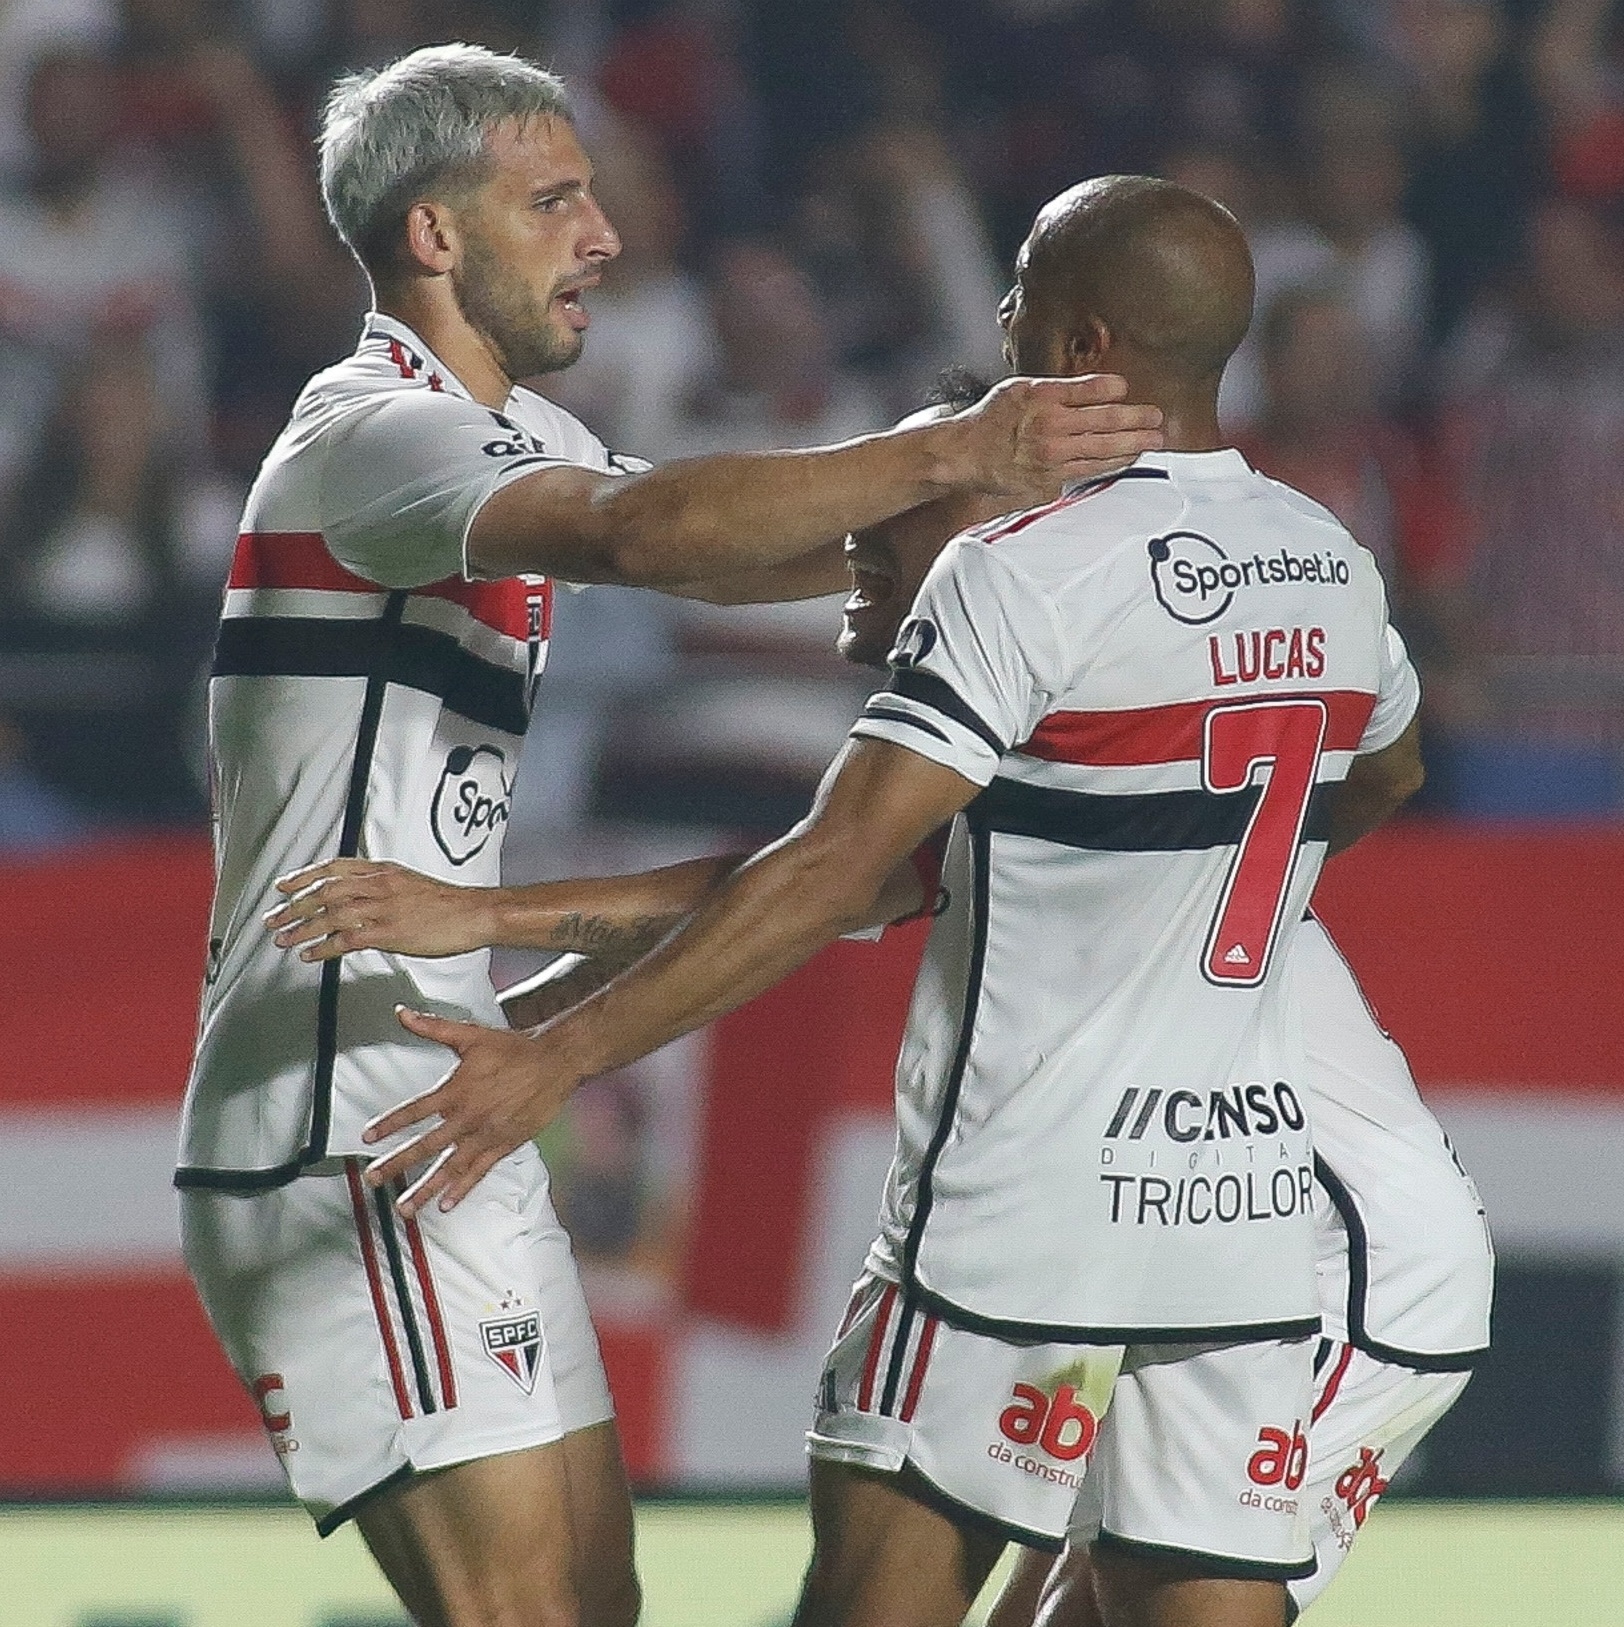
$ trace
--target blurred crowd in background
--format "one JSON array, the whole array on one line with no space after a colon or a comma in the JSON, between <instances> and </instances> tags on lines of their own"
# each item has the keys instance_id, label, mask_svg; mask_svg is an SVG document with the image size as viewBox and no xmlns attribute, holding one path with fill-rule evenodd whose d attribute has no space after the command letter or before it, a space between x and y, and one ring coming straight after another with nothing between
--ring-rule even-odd
<instances>
[{"instance_id":1,"label":"blurred crowd in background","mask_svg":"<svg viewBox=\"0 0 1624 1627\"><path fill-rule=\"evenodd\" d=\"M883 426L920 404L940 368L1004 371L993 313L1034 210L1058 189L1095 172L1154 171L1219 197L1248 228L1259 269L1258 317L1225 385L1226 427L1253 462L1326 503L1383 562L1394 612L1425 675L1431 810L1465 816L1617 817L1624 812L1624 5L1611 0L344 0L0 0L0 849L32 849L127 825L203 824L202 678L243 492L306 376L352 348L367 290L321 214L311 144L323 96L336 73L454 37L524 53L565 73L623 251L596 294L584 361L540 383L617 449L651 458L826 441ZM624 822L768 831L795 818L867 687L831 654L838 613L828 602L742 613L599 589L566 598L514 814L514 852L530 867Z\"/></svg>"}]
</instances>

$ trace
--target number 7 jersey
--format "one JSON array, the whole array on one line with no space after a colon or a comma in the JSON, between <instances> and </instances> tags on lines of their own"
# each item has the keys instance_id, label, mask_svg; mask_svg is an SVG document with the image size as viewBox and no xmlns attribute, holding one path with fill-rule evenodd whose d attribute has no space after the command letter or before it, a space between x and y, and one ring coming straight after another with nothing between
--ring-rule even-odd
<instances>
[{"instance_id":1,"label":"number 7 jersey","mask_svg":"<svg viewBox=\"0 0 1624 1627\"><path fill-rule=\"evenodd\" d=\"M1327 794L1357 755L1397 741L1417 709L1420 686L1388 615L1377 565L1327 511L1227 451L1150 454L1117 475L1073 488L1055 504L959 536L940 555L899 635L889 686L871 699L853 733L905 746L984 787L954 824L943 871L944 899L917 982L897 1070L898 1143L870 1268L903 1284L946 1321L1016 1339L1132 1342L1287 1336L1316 1329L1311 1142L1303 1106L1303 1036L1281 966L1325 856Z\"/></svg>"}]
</instances>

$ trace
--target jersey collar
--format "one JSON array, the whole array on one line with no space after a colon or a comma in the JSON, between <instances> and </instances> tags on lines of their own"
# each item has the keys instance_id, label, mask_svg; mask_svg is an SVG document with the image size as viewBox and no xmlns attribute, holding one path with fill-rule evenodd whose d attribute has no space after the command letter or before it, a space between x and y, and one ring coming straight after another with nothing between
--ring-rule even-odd
<instances>
[{"instance_id":1,"label":"jersey collar","mask_svg":"<svg viewBox=\"0 0 1624 1627\"><path fill-rule=\"evenodd\" d=\"M374 310L366 316L358 350L364 352L374 349L389 354L404 376L419 378L434 388L463 399L473 398L453 372L438 359L413 329L396 318ZM402 353L398 358L391 350L397 345Z\"/></svg>"},{"instance_id":2,"label":"jersey collar","mask_svg":"<svg viewBox=\"0 0 1624 1627\"><path fill-rule=\"evenodd\" d=\"M1231 447L1208 451L1161 451L1143 453L1130 468L1155 469L1182 479L1236 479L1251 475L1254 471L1240 451Z\"/></svg>"}]
</instances>

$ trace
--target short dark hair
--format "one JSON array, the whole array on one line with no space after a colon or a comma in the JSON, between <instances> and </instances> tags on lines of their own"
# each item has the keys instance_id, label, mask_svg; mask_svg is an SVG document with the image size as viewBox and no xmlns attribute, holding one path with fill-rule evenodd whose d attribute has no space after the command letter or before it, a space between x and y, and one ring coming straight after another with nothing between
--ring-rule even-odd
<instances>
[{"instance_id":1,"label":"short dark hair","mask_svg":"<svg viewBox=\"0 0 1624 1627\"><path fill-rule=\"evenodd\" d=\"M955 413L964 410L980 401L992 387L986 379L963 367L954 366L941 370L928 392L923 407L945 406Z\"/></svg>"}]
</instances>

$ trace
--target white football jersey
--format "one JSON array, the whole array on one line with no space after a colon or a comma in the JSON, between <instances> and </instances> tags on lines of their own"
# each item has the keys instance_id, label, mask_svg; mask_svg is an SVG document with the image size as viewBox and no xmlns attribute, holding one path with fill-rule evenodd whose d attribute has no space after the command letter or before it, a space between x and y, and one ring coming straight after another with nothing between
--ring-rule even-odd
<instances>
[{"instance_id":1,"label":"white football jersey","mask_svg":"<svg viewBox=\"0 0 1624 1627\"><path fill-rule=\"evenodd\" d=\"M1356 980L1322 925L1310 915L1293 941L1288 972L1304 1025L1309 1103L1319 1180L1320 1282L1325 1335L1387 1362L1429 1370L1470 1370L1488 1347L1495 1258L1482 1201L1435 1117L1421 1100L1401 1048L1379 1027Z\"/></svg>"},{"instance_id":2,"label":"white football jersey","mask_svg":"<svg viewBox=\"0 0 1624 1627\"><path fill-rule=\"evenodd\" d=\"M359 1136L368 1119L433 1086L447 1070L448 1053L399 1027L396 1004L501 1027L485 951L430 961L366 950L317 966L275 946L260 917L280 900L273 880L296 867L340 856L385 857L455 883L496 885L518 753L547 649L552 587L543 577L475 581L464 556L467 532L484 502L512 478L557 465L617 474L646 466L616 459L572 416L533 392L515 388L500 413L478 404L405 325L373 313L355 354L308 383L248 496L213 665L209 704L217 879L198 1044L184 1111L178 1185L250 1189L278 1185L331 1155L365 1153Z\"/></svg>"},{"instance_id":3,"label":"white football jersey","mask_svg":"<svg viewBox=\"0 0 1624 1627\"><path fill-rule=\"evenodd\" d=\"M1359 753L1393 744L1417 708L1420 687L1388 615L1377 566L1327 511L1226 452L1149 454L1120 474L1073 489L1055 504L957 537L932 567L892 657L893 677L853 729L924 754L985 788L954 824L942 877L949 898L929 940L897 1066L899 1139L872 1264L949 1321L1019 1339L1113 1342L1288 1336L1317 1329L1312 1151L1303 1097L1302 1030L1277 962L1301 920L1324 853L1324 795Z\"/></svg>"}]
</instances>

